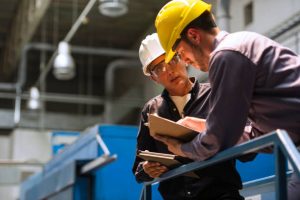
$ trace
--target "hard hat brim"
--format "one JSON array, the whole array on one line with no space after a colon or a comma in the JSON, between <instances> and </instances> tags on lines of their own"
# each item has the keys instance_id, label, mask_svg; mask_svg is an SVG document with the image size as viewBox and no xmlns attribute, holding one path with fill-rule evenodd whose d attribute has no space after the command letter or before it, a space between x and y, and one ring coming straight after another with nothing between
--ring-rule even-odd
<instances>
[{"instance_id":1,"label":"hard hat brim","mask_svg":"<svg viewBox=\"0 0 300 200\"><path fill-rule=\"evenodd\" d=\"M176 52L171 49L170 50L170 51L166 53L165 58L165 62L168 63L170 62L176 53Z\"/></svg>"},{"instance_id":2,"label":"hard hat brim","mask_svg":"<svg viewBox=\"0 0 300 200\"><path fill-rule=\"evenodd\" d=\"M166 51L166 63L170 62L176 52L172 50L174 43L175 45L176 40L180 39L180 35L186 26L191 22L198 17L207 10L207 11L211 12L211 5L199 0L186 0L186 2L179 0L173 0L168 3L162 8L158 14L156 19L155 24L160 41L163 47Z\"/></svg>"}]
</instances>

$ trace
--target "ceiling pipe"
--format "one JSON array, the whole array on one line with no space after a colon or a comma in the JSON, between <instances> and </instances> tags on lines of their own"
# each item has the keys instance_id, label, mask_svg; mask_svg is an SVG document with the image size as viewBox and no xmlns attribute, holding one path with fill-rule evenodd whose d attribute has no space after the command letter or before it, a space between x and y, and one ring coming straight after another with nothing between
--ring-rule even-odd
<instances>
[{"instance_id":1,"label":"ceiling pipe","mask_svg":"<svg viewBox=\"0 0 300 200\"><path fill-rule=\"evenodd\" d=\"M18 76L18 82L14 85L6 84L2 84L1 88L8 90L15 88L16 92L15 108L14 123L17 124L19 123L20 119L21 101L22 87L25 83L26 71L24 66L26 65L26 60L21 60L21 65L20 70ZM87 15L93 7L97 0L90 0L85 7L80 15L72 26L70 30L67 34L63 40L65 42L69 42L72 38L82 23L82 22ZM34 86L38 86L41 82L44 82L46 76L50 70L51 67L54 60L57 55L58 51L56 49L43 71L41 72L39 77L37 81ZM26 50L22 50L22 53L27 52Z\"/></svg>"},{"instance_id":2,"label":"ceiling pipe","mask_svg":"<svg viewBox=\"0 0 300 200\"><path fill-rule=\"evenodd\" d=\"M20 66L19 67L17 83L9 84L0 83L0 90L2 89L1 86L4 87L5 85L9 85L10 86L6 88L11 88L11 91L14 91L16 89L16 85L23 87L26 81L27 59L27 55L29 50L51 51L55 51L56 47L56 46L45 43L32 43L25 45L25 46L22 51L21 58ZM113 56L133 58L138 58L138 52L136 51L120 49L108 48L97 48L82 46L72 46L72 52L76 54L94 55Z\"/></svg>"},{"instance_id":3,"label":"ceiling pipe","mask_svg":"<svg viewBox=\"0 0 300 200\"><path fill-rule=\"evenodd\" d=\"M113 97L114 85L114 75L116 70L118 69L125 68L129 68L140 67L141 65L140 61L137 59L118 59L109 63L105 72L105 100L104 115L104 119L105 123L113 123L113 121L111 117L113 113L112 112Z\"/></svg>"},{"instance_id":4,"label":"ceiling pipe","mask_svg":"<svg viewBox=\"0 0 300 200\"><path fill-rule=\"evenodd\" d=\"M72 38L80 26L87 15L93 7L97 0L90 0L87 4L85 8L83 10L80 15L72 26L71 28L65 37L62 41L68 43L69 43ZM43 83L46 77L46 76L50 70L54 60L58 54L58 50L56 49L54 53L52 55L46 66L42 72L41 72L39 77L34 86L36 86L37 87L42 81Z\"/></svg>"},{"instance_id":5,"label":"ceiling pipe","mask_svg":"<svg viewBox=\"0 0 300 200\"><path fill-rule=\"evenodd\" d=\"M20 120L21 99L22 90L22 86L25 84L26 71L24 66L26 65L26 60L21 60L21 65L20 70L18 76L18 81L16 85L4 84L1 85L2 89L11 90L15 88L16 92L15 108L14 123L18 124ZM90 0L85 7L80 15L72 26L70 30L67 34L63 40L65 42L69 42L72 38L82 23L82 22L93 7L97 0ZM46 66L42 71L37 81L34 86L38 87L37 86L41 83L44 82L46 75L47 75L58 52L57 49L56 49ZM26 50L22 50L22 53L27 52Z\"/></svg>"},{"instance_id":6,"label":"ceiling pipe","mask_svg":"<svg viewBox=\"0 0 300 200\"><path fill-rule=\"evenodd\" d=\"M229 10L230 4L230 0L217 0L216 13L216 15L218 27L220 27L220 29L225 31L230 32L230 14Z\"/></svg>"},{"instance_id":7,"label":"ceiling pipe","mask_svg":"<svg viewBox=\"0 0 300 200\"><path fill-rule=\"evenodd\" d=\"M26 69L27 55L26 57L27 52L31 49L36 49L36 47L40 47L41 49L43 48L39 46L44 46L46 45L30 44L29 45L25 45L23 49L22 48L20 63L18 73L17 82L15 83L0 83L0 90L12 91L16 91L17 87L21 87L24 85L26 74Z\"/></svg>"},{"instance_id":8,"label":"ceiling pipe","mask_svg":"<svg viewBox=\"0 0 300 200\"><path fill-rule=\"evenodd\" d=\"M7 91L14 91L16 88L16 84L14 83L0 83L0 90Z\"/></svg>"},{"instance_id":9,"label":"ceiling pipe","mask_svg":"<svg viewBox=\"0 0 300 200\"><path fill-rule=\"evenodd\" d=\"M22 50L21 55L21 59L19 68L17 81L15 85L15 90L16 94L15 103L14 122L15 125L18 125L20 121L21 115L21 101L22 89L26 81L26 73L27 65L26 67L27 59L27 52L32 49L41 49L46 48L44 49L51 48L47 45L43 44L28 44L30 45L25 45L25 46Z\"/></svg>"},{"instance_id":10,"label":"ceiling pipe","mask_svg":"<svg viewBox=\"0 0 300 200\"><path fill-rule=\"evenodd\" d=\"M63 94L59 93L44 93L40 95L40 99L43 101L53 102L66 103L78 104L93 105L104 105L104 98L102 97L98 97L82 95ZM6 93L8 92L2 93L0 91L0 99L11 99L11 100L16 98L16 94L14 93ZM30 95L27 91L26 93L22 93L21 98L23 100L28 100L30 99Z\"/></svg>"},{"instance_id":11,"label":"ceiling pipe","mask_svg":"<svg viewBox=\"0 0 300 200\"><path fill-rule=\"evenodd\" d=\"M63 40L65 42L69 42L72 38L82 23L82 22L93 7L97 0L90 0L85 7L80 15L72 26L70 30L67 34ZM26 74L26 72L23 67L20 69L21 73L22 74L18 74L20 79L24 78L24 80L20 80L19 84L17 83L15 89L16 87L15 113L14 116L14 122L17 126L20 120L21 100L22 86L23 86ZM42 70L38 79L34 85L36 87L45 80L46 76L50 70L51 67L54 60L58 53L58 52L57 48L54 53L52 55L49 61L44 69ZM20 76L24 76L25 77L20 77ZM3 87L4 89L4 84Z\"/></svg>"},{"instance_id":12,"label":"ceiling pipe","mask_svg":"<svg viewBox=\"0 0 300 200\"><path fill-rule=\"evenodd\" d=\"M20 122L21 108L21 99L22 89L26 81L27 59L27 55L30 50L36 50L53 51L57 48L53 45L42 43L30 43L32 44L28 44L22 49L21 58L18 74L17 82L15 83L7 84L9 83L0 83L0 90L11 91L15 91L16 93L15 103L14 122L16 126ZM72 51L74 52L72 53L85 54L93 55L114 56L118 56L132 58L136 58L139 56L138 55L137 51L133 51L120 49L106 48L95 48L80 46L74 46Z\"/></svg>"}]
</instances>

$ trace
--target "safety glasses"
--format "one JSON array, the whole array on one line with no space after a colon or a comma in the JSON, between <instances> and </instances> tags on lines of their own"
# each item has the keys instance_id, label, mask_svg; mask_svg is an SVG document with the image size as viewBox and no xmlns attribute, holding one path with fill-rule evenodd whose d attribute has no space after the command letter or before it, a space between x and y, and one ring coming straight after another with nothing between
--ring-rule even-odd
<instances>
[{"instance_id":1,"label":"safety glasses","mask_svg":"<svg viewBox=\"0 0 300 200\"><path fill-rule=\"evenodd\" d=\"M154 77L159 77L166 72L172 68L172 66L174 66L178 64L181 59L180 58L179 54L176 53L172 59L167 65L167 62L166 64L164 60L157 64L151 69L150 70L151 75L156 76Z\"/></svg>"}]
</instances>

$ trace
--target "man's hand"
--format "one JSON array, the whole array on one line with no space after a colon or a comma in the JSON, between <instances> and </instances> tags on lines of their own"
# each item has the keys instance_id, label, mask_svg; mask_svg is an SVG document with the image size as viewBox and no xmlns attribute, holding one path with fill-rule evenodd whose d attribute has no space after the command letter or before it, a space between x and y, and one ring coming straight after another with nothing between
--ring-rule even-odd
<instances>
[{"instance_id":1,"label":"man's hand","mask_svg":"<svg viewBox=\"0 0 300 200\"><path fill-rule=\"evenodd\" d=\"M181 148L182 142L181 142L178 140L170 137L158 135L155 135L154 137L155 139L160 141L167 145L168 146L168 150L174 154L177 155L181 156L186 157L184 153L181 150Z\"/></svg>"},{"instance_id":2,"label":"man's hand","mask_svg":"<svg viewBox=\"0 0 300 200\"><path fill-rule=\"evenodd\" d=\"M143 166L144 171L152 178L156 178L159 177L159 176L169 170L168 169L166 166L159 164L161 163L155 162L151 162L145 161L147 162L144 162L142 166Z\"/></svg>"},{"instance_id":3,"label":"man's hand","mask_svg":"<svg viewBox=\"0 0 300 200\"><path fill-rule=\"evenodd\" d=\"M186 117L182 119L181 119L176 122L177 123L192 129L195 131L200 132L202 132L206 130L206 120L201 118L191 117Z\"/></svg>"}]
</instances>

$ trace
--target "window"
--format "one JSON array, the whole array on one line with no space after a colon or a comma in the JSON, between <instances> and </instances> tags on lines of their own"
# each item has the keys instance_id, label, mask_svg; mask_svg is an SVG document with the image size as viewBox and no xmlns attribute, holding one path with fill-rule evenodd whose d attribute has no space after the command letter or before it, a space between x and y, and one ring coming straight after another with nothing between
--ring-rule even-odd
<instances>
[{"instance_id":1,"label":"window","mask_svg":"<svg viewBox=\"0 0 300 200\"><path fill-rule=\"evenodd\" d=\"M252 23L253 19L253 2L251 2L247 4L244 8L244 22L245 26L250 25L248 24Z\"/></svg>"}]
</instances>

